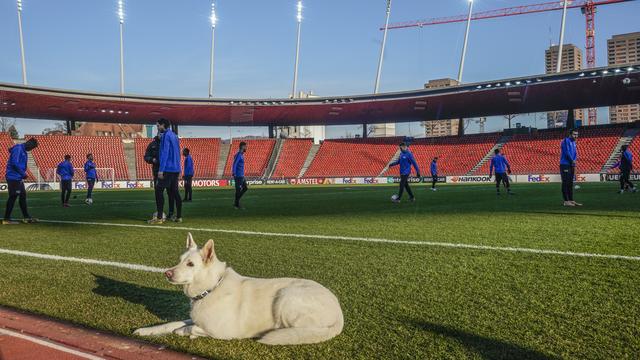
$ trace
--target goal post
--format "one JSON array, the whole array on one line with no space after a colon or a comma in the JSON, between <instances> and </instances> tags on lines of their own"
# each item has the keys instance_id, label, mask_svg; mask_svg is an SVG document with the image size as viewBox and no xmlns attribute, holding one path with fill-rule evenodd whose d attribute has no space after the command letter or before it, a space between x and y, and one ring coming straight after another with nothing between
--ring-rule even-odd
<instances>
[{"instance_id":1,"label":"goal post","mask_svg":"<svg viewBox=\"0 0 640 360\"><path fill-rule=\"evenodd\" d=\"M114 184L115 182L115 168L96 168L97 181L108 181ZM60 177L57 175L55 167L54 169L48 169L45 176L45 182L60 182ZM86 175L83 168L74 168L74 176L73 181L86 181Z\"/></svg>"}]
</instances>

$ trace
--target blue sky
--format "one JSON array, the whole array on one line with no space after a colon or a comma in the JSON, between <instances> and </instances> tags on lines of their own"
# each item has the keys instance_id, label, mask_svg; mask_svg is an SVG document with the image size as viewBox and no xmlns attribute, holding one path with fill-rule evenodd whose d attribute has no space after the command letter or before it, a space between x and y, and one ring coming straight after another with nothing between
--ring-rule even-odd
<instances>
[{"instance_id":1,"label":"blue sky","mask_svg":"<svg viewBox=\"0 0 640 360\"><path fill-rule=\"evenodd\" d=\"M29 84L51 87L110 92L119 92L119 46L116 0L89 1L83 0L23 0L23 23ZM126 92L137 94L206 97L208 89L210 38L209 16L210 2L205 0L131 0L126 2L125 45ZM216 76L214 92L216 97L287 97L291 88L295 47L295 0L217 0L218 26L216 32ZM382 32L377 29L384 23L385 0L305 0L298 88L324 95L372 93ZM464 81L470 82L540 73L544 73L544 51L550 44L558 42L561 11L479 21L472 24ZM428 79L456 77L464 32L464 23L390 31L381 84L381 92L421 88ZM606 40L615 34L640 31L640 0L627 3L603 6L598 9L596 24L597 61L599 66L606 64ZM0 0L0 81L20 83L21 77L15 0ZM394 0L390 22L464 14L468 5L467 0ZM184 127L181 134L188 136L239 136L245 134L266 134L266 128L208 128ZM565 42L584 47L585 21L578 8L568 13ZM474 7L478 11L535 3L542 0L476 0ZM51 123L35 120L19 120L20 133L38 133ZM352 127L330 127L327 134L335 138L358 130ZM398 125L398 133L415 135L421 130L417 123ZM496 117L488 122L487 131L505 127L505 121ZM533 125L533 117L520 117L522 122Z\"/></svg>"}]
</instances>

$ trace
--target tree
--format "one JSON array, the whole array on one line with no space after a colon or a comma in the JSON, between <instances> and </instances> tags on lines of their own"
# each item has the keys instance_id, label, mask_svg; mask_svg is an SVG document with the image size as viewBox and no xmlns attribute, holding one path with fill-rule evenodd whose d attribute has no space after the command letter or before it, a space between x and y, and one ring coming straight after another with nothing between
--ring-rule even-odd
<instances>
[{"instance_id":1,"label":"tree","mask_svg":"<svg viewBox=\"0 0 640 360\"><path fill-rule=\"evenodd\" d=\"M13 139L17 139L19 138L19 134L15 126L16 125L11 125L8 130L8 132L11 138Z\"/></svg>"},{"instance_id":2,"label":"tree","mask_svg":"<svg viewBox=\"0 0 640 360\"><path fill-rule=\"evenodd\" d=\"M0 117L0 132L8 132L10 128L10 127L15 126L15 122L16 123L14 119L12 119Z\"/></svg>"},{"instance_id":3,"label":"tree","mask_svg":"<svg viewBox=\"0 0 640 360\"><path fill-rule=\"evenodd\" d=\"M67 126L66 122L57 122L55 123L54 123L53 127L47 128L44 129L42 133L43 135L60 134L67 134Z\"/></svg>"}]
</instances>

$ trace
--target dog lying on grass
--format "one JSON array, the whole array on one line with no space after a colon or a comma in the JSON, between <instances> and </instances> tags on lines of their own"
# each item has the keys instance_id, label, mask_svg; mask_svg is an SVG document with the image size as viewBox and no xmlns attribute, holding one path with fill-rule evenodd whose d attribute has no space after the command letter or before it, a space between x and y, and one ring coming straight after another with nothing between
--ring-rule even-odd
<instances>
[{"instance_id":1,"label":"dog lying on grass","mask_svg":"<svg viewBox=\"0 0 640 360\"><path fill-rule=\"evenodd\" d=\"M189 232L185 251L180 258L179 264L169 269L164 273L170 283L183 286L184 294L191 299L191 319L138 329L133 334L141 336L154 336L172 333L193 338L206 336L226 340L233 339L256 338L262 343L272 345L287 345L319 343L330 339L341 333L344 321L342 312L338 299L330 290L311 280L288 278L264 279L241 276L216 257L213 240L209 240L201 250L197 246Z\"/></svg>"}]
</instances>

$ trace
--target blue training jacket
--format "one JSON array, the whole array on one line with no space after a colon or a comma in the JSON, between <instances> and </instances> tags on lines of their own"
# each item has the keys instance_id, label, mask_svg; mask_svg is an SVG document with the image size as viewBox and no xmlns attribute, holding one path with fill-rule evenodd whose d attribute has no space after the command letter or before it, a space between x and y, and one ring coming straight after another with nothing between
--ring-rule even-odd
<instances>
[{"instance_id":1,"label":"blue training jacket","mask_svg":"<svg viewBox=\"0 0 640 360\"><path fill-rule=\"evenodd\" d=\"M622 171L628 170L632 170L633 168L633 156L630 150L628 149L621 154L621 157L619 161L610 168L615 168L619 167Z\"/></svg>"},{"instance_id":2,"label":"blue training jacket","mask_svg":"<svg viewBox=\"0 0 640 360\"><path fill-rule=\"evenodd\" d=\"M408 150L404 151L401 151L400 156L397 161L390 164L390 166L395 166L399 164L400 166L400 175L411 175L411 166L413 166L419 175L420 171L418 165L412 153Z\"/></svg>"},{"instance_id":3,"label":"blue training jacket","mask_svg":"<svg viewBox=\"0 0 640 360\"><path fill-rule=\"evenodd\" d=\"M433 161L432 160L430 167L430 171L433 176L437 175L437 163Z\"/></svg>"},{"instance_id":4,"label":"blue training jacket","mask_svg":"<svg viewBox=\"0 0 640 360\"><path fill-rule=\"evenodd\" d=\"M160 163L159 172L176 173L180 174L181 170L180 157L181 157L180 152L179 140L175 134L171 129L167 129L161 136L159 155L159 165Z\"/></svg>"},{"instance_id":5,"label":"blue training jacket","mask_svg":"<svg viewBox=\"0 0 640 360\"><path fill-rule=\"evenodd\" d=\"M501 173L506 173L508 169L509 170L510 170L510 166L505 156L501 154L497 154L491 159L490 166L490 174L492 174L494 169L496 174Z\"/></svg>"},{"instance_id":6,"label":"blue training jacket","mask_svg":"<svg viewBox=\"0 0 640 360\"><path fill-rule=\"evenodd\" d=\"M22 180L27 177L26 173L28 157L24 144L17 144L9 149L10 156L6 166L6 181L18 181Z\"/></svg>"},{"instance_id":7,"label":"blue training jacket","mask_svg":"<svg viewBox=\"0 0 640 360\"><path fill-rule=\"evenodd\" d=\"M69 161L66 160L58 164L57 168L56 173L60 176L61 180L72 180L74 173L73 164Z\"/></svg>"},{"instance_id":8,"label":"blue training jacket","mask_svg":"<svg viewBox=\"0 0 640 360\"><path fill-rule=\"evenodd\" d=\"M187 155L184 160L184 176L193 176L194 174L194 164L191 155Z\"/></svg>"},{"instance_id":9,"label":"blue training jacket","mask_svg":"<svg viewBox=\"0 0 640 360\"><path fill-rule=\"evenodd\" d=\"M563 139L561 143L561 152L560 165L574 165L577 158L577 149L575 141L572 138L568 137Z\"/></svg>"},{"instance_id":10,"label":"blue training jacket","mask_svg":"<svg viewBox=\"0 0 640 360\"><path fill-rule=\"evenodd\" d=\"M84 170L86 174L86 179L89 180L96 180L97 178L96 164L93 161L87 160L84 165Z\"/></svg>"},{"instance_id":11,"label":"blue training jacket","mask_svg":"<svg viewBox=\"0 0 640 360\"><path fill-rule=\"evenodd\" d=\"M244 177L244 170L245 165L244 154L240 151L237 152L234 158L232 169L232 173L234 177Z\"/></svg>"}]
</instances>

